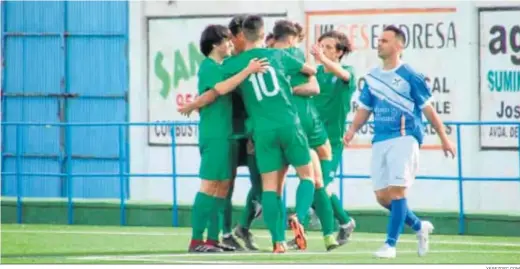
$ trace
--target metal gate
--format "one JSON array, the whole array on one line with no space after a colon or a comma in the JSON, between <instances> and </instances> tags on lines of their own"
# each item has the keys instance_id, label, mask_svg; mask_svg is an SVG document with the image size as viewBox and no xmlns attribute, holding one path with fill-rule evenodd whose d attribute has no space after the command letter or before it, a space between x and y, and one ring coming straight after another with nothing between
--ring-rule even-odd
<instances>
[{"instance_id":1,"label":"metal gate","mask_svg":"<svg viewBox=\"0 0 520 269\"><path fill-rule=\"evenodd\" d=\"M128 2L122 1L2 1L2 121L7 122L128 122ZM12 126L2 126L2 172L43 173L52 175L42 176L20 177L21 185L17 185L17 176L2 176L2 196L14 196L21 192L24 197L65 197L70 190L74 198L105 198L120 197L119 179L110 177L74 177L69 187L64 176L51 174L81 173L119 173L120 154L118 147L118 127L78 127L66 125L62 127ZM128 157L128 134L124 130L124 141ZM17 143L20 148L18 157L16 153ZM128 173L128 160L125 164ZM16 167L16 158L20 163Z\"/></svg>"}]
</instances>

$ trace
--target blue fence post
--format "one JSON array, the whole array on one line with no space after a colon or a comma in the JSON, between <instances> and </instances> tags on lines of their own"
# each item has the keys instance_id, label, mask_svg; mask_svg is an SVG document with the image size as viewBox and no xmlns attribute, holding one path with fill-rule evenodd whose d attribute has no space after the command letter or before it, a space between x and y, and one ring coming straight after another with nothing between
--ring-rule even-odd
<instances>
[{"instance_id":1,"label":"blue fence post","mask_svg":"<svg viewBox=\"0 0 520 269\"><path fill-rule=\"evenodd\" d=\"M125 196L125 167L124 136L124 130L122 125L118 125L118 131L119 153L119 168L120 190L120 225L125 227L126 223L126 219Z\"/></svg>"},{"instance_id":2,"label":"blue fence post","mask_svg":"<svg viewBox=\"0 0 520 269\"><path fill-rule=\"evenodd\" d=\"M72 173L72 147L71 149L72 144L71 137L72 137L70 124L65 125L65 140L66 168L65 166L66 172L67 194L67 209L68 223L69 225L73 224L74 220L73 204L72 200L73 194L73 179L71 175Z\"/></svg>"},{"instance_id":3,"label":"blue fence post","mask_svg":"<svg viewBox=\"0 0 520 269\"><path fill-rule=\"evenodd\" d=\"M172 166L172 191L173 195L172 216L172 224L174 227L178 227L178 213L177 192L177 183L176 162L176 146L175 131L175 127L174 125L170 125L170 133L172 141L171 144L172 158L171 156Z\"/></svg>"},{"instance_id":4,"label":"blue fence post","mask_svg":"<svg viewBox=\"0 0 520 269\"><path fill-rule=\"evenodd\" d=\"M458 175L458 180L459 202L459 233L460 235L464 234L465 230L465 221L464 206L463 183L463 178L462 173L463 175L462 166L462 153L461 136L460 132L461 132L460 124L458 122L456 126L457 138L457 153Z\"/></svg>"},{"instance_id":5,"label":"blue fence post","mask_svg":"<svg viewBox=\"0 0 520 269\"><path fill-rule=\"evenodd\" d=\"M21 173L22 151L22 127L24 126L16 125L16 159L15 163L16 177L17 199L17 223L20 224L22 223L22 182Z\"/></svg>"},{"instance_id":6,"label":"blue fence post","mask_svg":"<svg viewBox=\"0 0 520 269\"><path fill-rule=\"evenodd\" d=\"M344 181L343 183L344 177L344 172L343 163L344 165L343 158L343 154L341 154L340 164L339 173L339 200L343 210L344 206L343 201L344 195L343 187ZM334 171L334 173L335 175L336 171ZM324 176L329 176L327 175L326 175ZM332 180L334 180L333 178Z\"/></svg>"}]
</instances>

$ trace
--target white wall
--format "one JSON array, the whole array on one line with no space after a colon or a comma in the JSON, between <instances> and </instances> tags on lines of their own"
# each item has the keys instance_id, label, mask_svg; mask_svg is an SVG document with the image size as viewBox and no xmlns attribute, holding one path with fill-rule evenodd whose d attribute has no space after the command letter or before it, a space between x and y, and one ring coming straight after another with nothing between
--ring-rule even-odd
<instances>
[{"instance_id":1,"label":"white wall","mask_svg":"<svg viewBox=\"0 0 520 269\"><path fill-rule=\"evenodd\" d=\"M383 8L429 8L448 7L457 9L454 19L457 37L457 49L450 58L442 59L441 63L451 69L455 68L456 75L449 74L452 83L449 100L452 104L452 114L444 120L461 121L479 121L478 53L478 34L475 28L478 16L475 2L466 1L434 2L418 1L414 2L334 1L287 1L273 2L229 1L202 1L178 2L172 6L162 2L142 2L130 1L130 101L132 122L148 122L147 81L147 63L146 16L168 16L214 14L229 14L231 10L237 13L282 13L287 11L289 18L305 23L305 11L363 9L374 7ZM519 177L518 182L464 182L464 206L467 211L476 212L491 211L520 213L520 186L518 151L480 151L479 127L462 127L463 176L472 177ZM133 127L131 133L131 173L171 173L171 153L169 147L153 147L148 145L148 130L143 127ZM419 209L457 210L459 205L458 200L458 181L418 180L410 192L410 204ZM172 178L131 178L130 199L146 201L157 201L172 202ZM377 207L369 180L345 180L344 187L345 207L351 208ZM421 155L420 175L457 176L457 160L445 159L439 150L422 150ZM370 151L366 149L348 149L344 155L344 171L348 174L368 174ZM184 146L177 148L177 173L196 174L198 170L199 156L197 147ZM179 178L178 195L180 203L187 204L191 203L199 185L198 178ZM235 203L243 203L249 187L248 179L241 179L236 183L234 198ZM289 204L294 202L296 180L289 180L288 186ZM491 6L492 2L478 2L478 6ZM168 38L179 38L177 32ZM241 169L242 173L248 173L246 169Z\"/></svg>"}]
</instances>

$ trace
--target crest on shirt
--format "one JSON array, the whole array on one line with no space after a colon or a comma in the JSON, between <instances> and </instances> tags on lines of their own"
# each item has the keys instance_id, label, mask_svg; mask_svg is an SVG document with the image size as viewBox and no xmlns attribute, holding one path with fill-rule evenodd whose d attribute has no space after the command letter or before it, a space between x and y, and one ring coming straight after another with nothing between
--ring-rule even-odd
<instances>
[{"instance_id":1,"label":"crest on shirt","mask_svg":"<svg viewBox=\"0 0 520 269\"><path fill-rule=\"evenodd\" d=\"M399 87L402 80L401 78L394 78L392 82L392 85L396 87Z\"/></svg>"}]
</instances>

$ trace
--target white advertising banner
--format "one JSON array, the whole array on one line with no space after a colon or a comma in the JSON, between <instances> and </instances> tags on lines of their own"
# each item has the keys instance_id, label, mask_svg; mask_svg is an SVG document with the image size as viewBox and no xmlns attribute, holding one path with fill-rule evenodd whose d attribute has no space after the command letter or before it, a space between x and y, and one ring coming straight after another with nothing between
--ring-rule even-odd
<instances>
[{"instance_id":1,"label":"white advertising banner","mask_svg":"<svg viewBox=\"0 0 520 269\"><path fill-rule=\"evenodd\" d=\"M353 45L354 51L343 60L345 64L353 66L356 72L358 89L352 99L352 110L347 119L351 121L358 107L356 103L361 86L364 82L363 76L373 68L381 64L377 54L377 48L378 38L386 25L394 25L403 30L406 36L406 47L403 57L403 61L409 64L419 72L425 75L432 89L434 100L434 106L443 121L453 121L457 118L454 116L456 107L454 93L463 81L458 81L457 74L461 71L470 67L461 60L463 56L462 50L459 46L459 35L458 24L462 17L455 8L429 8L413 9L401 8L399 9L384 9L332 11L311 11L306 13L307 32L309 36L307 43L307 51L317 40L321 34L331 30L337 30L345 33ZM370 147L374 126L366 124L358 133L353 143L353 147L362 148ZM430 149L440 149L440 142L434 129L428 125L423 148ZM455 140L455 126L447 126L447 133Z\"/></svg>"},{"instance_id":2,"label":"white advertising banner","mask_svg":"<svg viewBox=\"0 0 520 269\"><path fill-rule=\"evenodd\" d=\"M480 56L479 60L480 84L480 121L511 122L520 123L520 9L513 10L491 9L479 9L479 40ZM505 149L518 148L519 129L517 125L489 125L480 127L482 148L498 148Z\"/></svg>"},{"instance_id":3,"label":"white advertising banner","mask_svg":"<svg viewBox=\"0 0 520 269\"><path fill-rule=\"evenodd\" d=\"M188 118L177 112L178 105L192 101L197 95L197 74L200 63L204 58L199 49L200 36L204 28L210 24L217 24L228 25L233 15L216 16L168 18L152 18L148 20L148 112L149 122L162 122L199 121L198 114L194 113ZM175 132L176 145L198 145L198 126L175 126ZM170 145L172 140L170 129L166 126L150 126L148 133L150 145ZM272 29L276 20L286 18L285 14L261 14L264 18L266 33Z\"/></svg>"}]
</instances>

